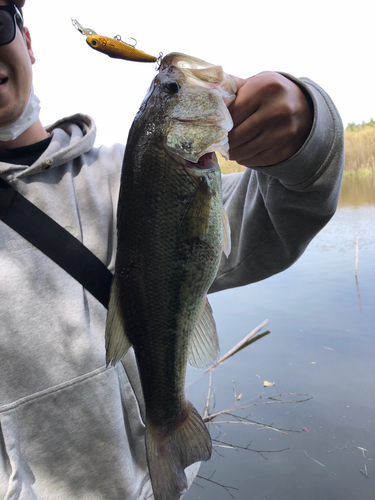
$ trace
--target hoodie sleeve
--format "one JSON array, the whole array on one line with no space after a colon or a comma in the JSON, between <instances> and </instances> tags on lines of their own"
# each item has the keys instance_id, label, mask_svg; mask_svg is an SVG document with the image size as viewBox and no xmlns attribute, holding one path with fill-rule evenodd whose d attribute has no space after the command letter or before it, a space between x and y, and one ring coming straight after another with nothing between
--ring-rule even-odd
<instances>
[{"instance_id":1,"label":"hoodie sleeve","mask_svg":"<svg viewBox=\"0 0 375 500\"><path fill-rule=\"evenodd\" d=\"M283 75L293 81L308 93L313 103L314 111L313 125L310 134L302 148L289 159L279 164L267 167L248 168L242 173L223 175L223 196L225 208L230 221L232 250L228 258L223 254L217 276L210 290L212 292L244 285L261 280L280 272L292 265L302 254L311 240L327 223L336 211L341 187L344 162L343 141L343 126L338 112L329 96L317 85L309 79L298 80L289 75Z\"/></svg>"}]
</instances>

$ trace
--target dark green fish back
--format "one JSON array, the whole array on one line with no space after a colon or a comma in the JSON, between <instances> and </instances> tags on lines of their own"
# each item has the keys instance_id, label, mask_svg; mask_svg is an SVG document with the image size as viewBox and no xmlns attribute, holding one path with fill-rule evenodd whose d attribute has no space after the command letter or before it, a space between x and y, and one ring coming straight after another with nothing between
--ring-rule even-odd
<instances>
[{"instance_id":1,"label":"dark green fish back","mask_svg":"<svg viewBox=\"0 0 375 500\"><path fill-rule=\"evenodd\" d=\"M127 335L136 352L146 400L149 396L148 418L156 419L165 425L166 421L175 419L184 405L184 385L189 341L207 291L216 273L219 260L222 236L220 211L208 224L207 216L220 193L207 196L210 189L204 177L198 185L168 154L154 146L139 147L139 143L137 148L128 147L123 170L121 201L119 206L121 225L119 229L118 256L116 267L120 270L121 280L116 281L121 298L121 308ZM147 169L126 168L135 164L147 165ZM213 172L211 183L218 182L219 172Z\"/></svg>"}]
</instances>

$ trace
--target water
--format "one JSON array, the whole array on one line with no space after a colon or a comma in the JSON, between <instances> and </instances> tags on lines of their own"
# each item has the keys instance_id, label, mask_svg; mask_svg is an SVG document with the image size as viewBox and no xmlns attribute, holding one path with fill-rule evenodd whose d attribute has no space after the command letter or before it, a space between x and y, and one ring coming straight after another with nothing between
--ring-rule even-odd
<instances>
[{"instance_id":1,"label":"water","mask_svg":"<svg viewBox=\"0 0 375 500\"><path fill-rule=\"evenodd\" d=\"M236 402L235 395L243 394L231 414L250 418L253 422L211 424L210 429L215 445L212 459L201 467L199 475L210 480L198 478L186 495L186 500L219 500L223 499L250 500L324 500L375 500L375 191L368 181L348 180L343 188L339 209L325 229L315 238L299 261L288 270L262 282L212 295L210 299L218 326L222 353L226 352L267 317L271 333L237 354L212 373L212 386L215 406L210 413L229 409ZM200 372L188 369L188 397L202 413L209 384L208 374L199 378ZM358 239L358 287L355 278L356 236ZM223 415L215 420L235 422L235 418ZM276 383L270 387L262 387L265 380ZM217 447L220 441L235 447ZM253 451L238 448L249 446ZM237 488L226 490L222 485Z\"/></svg>"}]
</instances>

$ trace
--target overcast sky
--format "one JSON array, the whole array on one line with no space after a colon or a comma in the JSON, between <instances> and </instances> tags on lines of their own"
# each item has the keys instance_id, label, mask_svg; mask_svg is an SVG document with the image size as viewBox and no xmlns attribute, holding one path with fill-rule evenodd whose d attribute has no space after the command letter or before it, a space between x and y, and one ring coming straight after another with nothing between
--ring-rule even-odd
<instances>
[{"instance_id":1,"label":"overcast sky","mask_svg":"<svg viewBox=\"0 0 375 500\"><path fill-rule=\"evenodd\" d=\"M112 59L91 49L86 43L85 38L73 27L70 18L76 18L83 26L91 28L99 34L112 37L118 34L131 44L130 36L137 39L137 48L156 56L160 53L183 52L222 66L226 72L244 78L265 70L283 71L299 77L307 76L323 87L331 96L339 110L345 126L350 122L360 123L375 118L374 7L373 0L357 0L353 2L338 0L315 0L308 3L300 0L284 0L221 2L214 3L203 0L192 0L181 2L162 0L101 0L27 0L24 8L25 24L30 29L36 61L34 68L34 87L42 107L41 117L43 124L47 125L65 116L79 112L90 114L95 119L98 129L97 143L126 142L128 130L155 73L155 63L143 64Z\"/></svg>"}]
</instances>

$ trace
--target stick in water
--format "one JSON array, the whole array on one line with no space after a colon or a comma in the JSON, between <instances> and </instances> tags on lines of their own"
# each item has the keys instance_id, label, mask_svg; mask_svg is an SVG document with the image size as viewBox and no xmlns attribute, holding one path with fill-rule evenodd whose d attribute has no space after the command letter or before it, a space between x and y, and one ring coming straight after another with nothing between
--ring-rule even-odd
<instances>
[{"instance_id":1,"label":"stick in water","mask_svg":"<svg viewBox=\"0 0 375 500\"><path fill-rule=\"evenodd\" d=\"M356 252L355 269L355 276L357 276L358 272L358 235L356 238Z\"/></svg>"},{"instance_id":2,"label":"stick in water","mask_svg":"<svg viewBox=\"0 0 375 500\"><path fill-rule=\"evenodd\" d=\"M262 323L246 336L236 345L224 355L216 362L203 373L205 373L211 370L224 361L233 355L237 352L254 336L265 326L269 323L269 319L265 319Z\"/></svg>"},{"instance_id":3,"label":"stick in water","mask_svg":"<svg viewBox=\"0 0 375 500\"><path fill-rule=\"evenodd\" d=\"M356 238L356 250L355 269L355 277L357 292L359 303L360 312L362 312L362 308L361 301L359 286L358 279L358 250L359 252L358 245L358 235Z\"/></svg>"}]
</instances>

